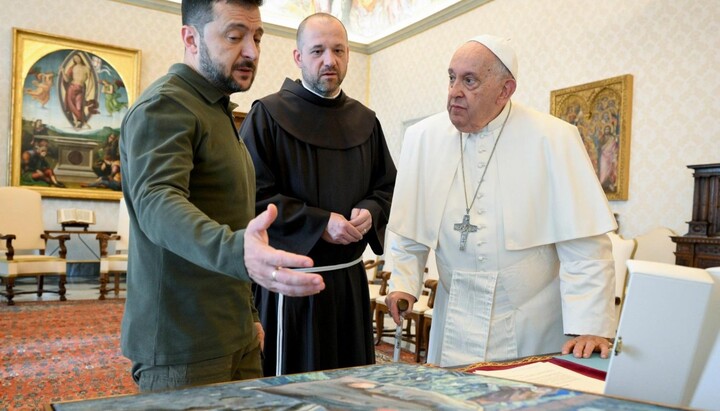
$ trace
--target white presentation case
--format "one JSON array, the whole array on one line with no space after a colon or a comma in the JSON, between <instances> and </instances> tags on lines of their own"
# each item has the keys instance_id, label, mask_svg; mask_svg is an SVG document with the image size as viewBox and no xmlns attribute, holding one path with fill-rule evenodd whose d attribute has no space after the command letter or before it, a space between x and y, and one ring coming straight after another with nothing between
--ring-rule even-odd
<instances>
[{"instance_id":1,"label":"white presentation case","mask_svg":"<svg viewBox=\"0 0 720 411\"><path fill-rule=\"evenodd\" d=\"M629 259L627 263L630 274L625 302L622 309L615 345L609 364L604 394L676 406L689 406L699 376L702 371L695 362L713 287L713 279L706 270L674 265Z\"/></svg>"}]
</instances>

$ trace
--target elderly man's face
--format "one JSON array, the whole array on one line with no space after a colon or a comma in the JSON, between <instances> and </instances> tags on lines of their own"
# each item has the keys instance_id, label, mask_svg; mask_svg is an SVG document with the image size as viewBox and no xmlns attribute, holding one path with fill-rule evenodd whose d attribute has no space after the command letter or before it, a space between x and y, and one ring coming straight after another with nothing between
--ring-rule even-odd
<instances>
[{"instance_id":1,"label":"elderly man's face","mask_svg":"<svg viewBox=\"0 0 720 411\"><path fill-rule=\"evenodd\" d=\"M468 42L459 48L452 57L448 70L449 78L449 84L447 108L451 122L460 132L474 132L480 130L499 114L508 99L502 98L504 80L498 76L495 67L498 58L482 44L475 42Z\"/></svg>"}]
</instances>

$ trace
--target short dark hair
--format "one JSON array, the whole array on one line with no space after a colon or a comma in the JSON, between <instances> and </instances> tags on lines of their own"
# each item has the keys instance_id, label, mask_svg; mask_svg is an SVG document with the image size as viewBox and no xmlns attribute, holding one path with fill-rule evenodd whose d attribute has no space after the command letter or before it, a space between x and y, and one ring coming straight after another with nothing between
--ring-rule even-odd
<instances>
[{"instance_id":1,"label":"short dark hair","mask_svg":"<svg viewBox=\"0 0 720 411\"><path fill-rule=\"evenodd\" d=\"M201 34L205 25L214 19L213 11L213 7L216 2L224 1L225 3L239 5L245 7L258 7L262 6L263 0L182 0L181 5L182 25L193 25Z\"/></svg>"}]
</instances>

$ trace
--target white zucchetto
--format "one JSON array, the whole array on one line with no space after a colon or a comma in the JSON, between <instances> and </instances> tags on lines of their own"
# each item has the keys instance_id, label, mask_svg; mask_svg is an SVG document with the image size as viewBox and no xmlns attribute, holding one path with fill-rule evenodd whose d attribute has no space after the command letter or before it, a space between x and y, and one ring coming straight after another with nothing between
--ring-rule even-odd
<instances>
[{"instance_id":1,"label":"white zucchetto","mask_svg":"<svg viewBox=\"0 0 720 411\"><path fill-rule=\"evenodd\" d=\"M518 68L517 58L514 50L510 45L510 39L487 34L483 34L472 38L467 42L472 41L485 45L489 50L495 54L511 73L513 77L517 80Z\"/></svg>"}]
</instances>

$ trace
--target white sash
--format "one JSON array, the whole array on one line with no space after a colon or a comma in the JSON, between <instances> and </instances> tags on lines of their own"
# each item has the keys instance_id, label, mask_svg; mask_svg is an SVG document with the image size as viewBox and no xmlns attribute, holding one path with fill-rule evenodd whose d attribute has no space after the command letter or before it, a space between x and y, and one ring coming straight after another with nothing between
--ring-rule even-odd
<instances>
[{"instance_id":1,"label":"white sash","mask_svg":"<svg viewBox=\"0 0 720 411\"><path fill-rule=\"evenodd\" d=\"M440 366L455 366L480 361L485 357L488 346L488 341L493 304L498 272L471 272L454 270L452 274L452 280L447 308L446 323L445 323Z\"/></svg>"}]
</instances>

